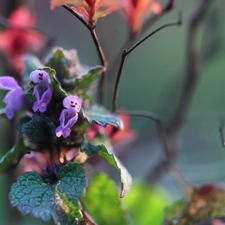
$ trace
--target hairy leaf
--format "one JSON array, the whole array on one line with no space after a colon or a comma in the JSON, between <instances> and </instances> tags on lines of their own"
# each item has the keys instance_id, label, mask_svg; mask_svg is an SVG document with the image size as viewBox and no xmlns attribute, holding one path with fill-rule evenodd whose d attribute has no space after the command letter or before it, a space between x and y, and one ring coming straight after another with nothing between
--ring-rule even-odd
<instances>
[{"instance_id":1,"label":"hairy leaf","mask_svg":"<svg viewBox=\"0 0 225 225\"><path fill-rule=\"evenodd\" d=\"M32 118L28 117L24 117L20 120L18 125L17 126L18 130L23 134L26 134L32 141L39 142L50 141L54 142L56 140L55 131L55 127L54 125L48 117L44 117L34 116Z\"/></svg>"},{"instance_id":2,"label":"hairy leaf","mask_svg":"<svg viewBox=\"0 0 225 225\"><path fill-rule=\"evenodd\" d=\"M69 76L70 74L70 72L67 66L66 62L66 58L65 56L62 48L59 48L54 51L52 56L45 65L46 66L52 68L56 71L57 77L58 78L60 79L64 77L65 78Z\"/></svg>"},{"instance_id":3,"label":"hairy leaf","mask_svg":"<svg viewBox=\"0 0 225 225\"><path fill-rule=\"evenodd\" d=\"M109 179L106 175L102 174L95 174L92 180L90 185L87 189L86 194L81 200L86 209L92 216L97 223L99 225L124 225L129 224L127 218L126 219L126 214L122 206L120 199L118 199L118 193L116 189L115 185L112 180Z\"/></svg>"},{"instance_id":4,"label":"hairy leaf","mask_svg":"<svg viewBox=\"0 0 225 225\"><path fill-rule=\"evenodd\" d=\"M118 128L123 129L123 124L121 119L112 114L103 107L99 105L93 105L89 110L83 111L83 115L85 119L86 118L89 124L97 124L101 126L106 127L107 125L111 125Z\"/></svg>"},{"instance_id":5,"label":"hairy leaf","mask_svg":"<svg viewBox=\"0 0 225 225\"><path fill-rule=\"evenodd\" d=\"M44 221L49 221L51 217L51 214L52 208L54 204L54 191L50 185L44 184L40 176L37 174L33 172L28 172L23 174L23 176L19 177L16 183L13 184L10 192L9 197L11 204L13 207L17 207L20 212L24 215L28 215L26 214L31 213L35 218L39 218L43 220Z\"/></svg>"},{"instance_id":6,"label":"hairy leaf","mask_svg":"<svg viewBox=\"0 0 225 225\"><path fill-rule=\"evenodd\" d=\"M120 196L121 198L125 197L127 193L128 193L132 183L132 179L130 174L129 174L127 170L122 164L119 160L111 150L109 150L110 148L109 144L107 144L107 148L106 149L105 145L94 145L90 143L83 143L81 147L81 152L85 152L86 154L90 156L96 153L112 166L120 173L121 187L121 192Z\"/></svg>"},{"instance_id":7,"label":"hairy leaf","mask_svg":"<svg viewBox=\"0 0 225 225\"><path fill-rule=\"evenodd\" d=\"M81 220L83 216L80 207L78 203L78 197L82 196L86 185L85 170L76 163L70 163L60 169L58 176L58 181L54 184L48 184L44 183L41 177L37 174L33 172L28 172L23 174L12 187L9 195L10 201L12 206L17 208L21 213L25 215L29 213L32 213L34 217L42 219L44 221L49 221L52 216L56 224L65 225L65 224L72 225L79 224L80 218Z\"/></svg>"}]
</instances>

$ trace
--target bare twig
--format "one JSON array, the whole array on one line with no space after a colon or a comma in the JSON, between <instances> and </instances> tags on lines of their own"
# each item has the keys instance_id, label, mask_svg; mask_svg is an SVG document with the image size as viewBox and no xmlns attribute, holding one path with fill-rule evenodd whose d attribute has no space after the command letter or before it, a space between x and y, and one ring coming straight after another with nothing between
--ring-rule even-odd
<instances>
[{"instance_id":1,"label":"bare twig","mask_svg":"<svg viewBox=\"0 0 225 225\"><path fill-rule=\"evenodd\" d=\"M202 0L200 6L190 19L188 29L187 53L187 55L186 74L184 86L176 113L167 128L168 132L173 132L176 130L180 130L187 116L187 114L192 98L199 75L199 65L198 54L196 46L196 32L199 25L202 21L204 17L205 16L210 4L213 1L209 0Z\"/></svg>"},{"instance_id":2,"label":"bare twig","mask_svg":"<svg viewBox=\"0 0 225 225\"><path fill-rule=\"evenodd\" d=\"M149 27L159 20L161 17L173 9L175 5L175 0L169 0L166 5L162 8L162 11L160 15L154 15L149 18L149 19L144 22L142 29L142 33L146 32L147 29L149 29Z\"/></svg>"},{"instance_id":3,"label":"bare twig","mask_svg":"<svg viewBox=\"0 0 225 225\"><path fill-rule=\"evenodd\" d=\"M223 147L225 147L225 142L223 128L224 130L224 121L225 120L221 119L221 124L219 130L221 140L222 146Z\"/></svg>"},{"instance_id":4,"label":"bare twig","mask_svg":"<svg viewBox=\"0 0 225 225\"><path fill-rule=\"evenodd\" d=\"M140 34L135 36L134 35L130 35L128 40L125 43L121 49L125 49L128 48L133 45L133 44L136 40L139 37L144 33L145 33L147 29L148 29L164 15L168 12L172 10L173 9L175 4L175 0L168 0L167 4L164 6L160 15L154 15L152 16L144 23ZM108 72L109 70L111 74L115 74L111 72L113 68L115 68L118 63L119 63L118 58L119 58L117 54L116 53L116 57L112 60L112 62L109 66Z\"/></svg>"},{"instance_id":5,"label":"bare twig","mask_svg":"<svg viewBox=\"0 0 225 225\"><path fill-rule=\"evenodd\" d=\"M132 116L143 117L147 118L155 122L157 126L158 135L161 143L165 158L164 156L163 160L166 166L165 165L164 169L168 169L169 171L170 172L178 178L181 183L189 186L191 185L189 181L185 178L180 170L173 164L171 155L170 154L169 146L167 141L167 137L166 130L164 126L161 118L155 114L150 112L138 111L135 111L131 112L118 112L115 114L120 114ZM154 177L158 177L158 172L162 169L157 167L158 170L159 168L159 171L157 170L154 171ZM155 179L152 179L152 177L147 177L147 181L151 182Z\"/></svg>"},{"instance_id":6,"label":"bare twig","mask_svg":"<svg viewBox=\"0 0 225 225\"><path fill-rule=\"evenodd\" d=\"M196 45L196 35L197 29L200 23L206 14L207 11L212 0L202 0L200 5L189 21L188 33L187 50L187 60L186 75L186 79L184 84L184 88L181 97L180 102L178 106L177 111L174 117L168 127L166 131L168 138L171 139L175 137L175 140L172 140L170 148L173 152L170 152L171 160L175 159L179 150L179 145L177 141L179 132L183 125L191 102L194 91L198 78L199 73L198 72L198 61ZM162 159L155 167L149 174L147 179L151 179L157 175L157 180L161 176L162 172L167 168L170 161Z\"/></svg>"},{"instance_id":7,"label":"bare twig","mask_svg":"<svg viewBox=\"0 0 225 225\"><path fill-rule=\"evenodd\" d=\"M114 89L113 100L112 111L115 112L117 108L118 97L119 93L119 85L122 72L125 61L127 56L141 44L149 38L161 30L162 30L165 28L172 26L177 26L181 25L181 15L178 20L178 21L166 24L156 29L156 30L152 32L141 40L139 42L129 49L124 49L121 55L121 60L119 68L117 75L116 81Z\"/></svg>"},{"instance_id":8,"label":"bare twig","mask_svg":"<svg viewBox=\"0 0 225 225\"><path fill-rule=\"evenodd\" d=\"M93 26L91 26L78 14L69 6L68 5L64 5L63 8L64 8L72 14L78 19L79 19L82 24L88 29L91 35L95 45L96 49L98 53L98 55L102 65L105 67L105 70L103 70L100 83L100 91L99 102L102 103L103 103L105 82L106 72L107 62L106 58L102 49L98 38L95 31L95 27Z\"/></svg>"}]
</instances>

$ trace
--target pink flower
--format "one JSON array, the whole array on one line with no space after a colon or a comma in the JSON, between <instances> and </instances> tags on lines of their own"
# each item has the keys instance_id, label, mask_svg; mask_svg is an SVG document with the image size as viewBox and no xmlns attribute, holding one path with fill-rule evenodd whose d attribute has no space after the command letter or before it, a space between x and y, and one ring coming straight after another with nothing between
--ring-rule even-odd
<instances>
[{"instance_id":1,"label":"pink flower","mask_svg":"<svg viewBox=\"0 0 225 225\"><path fill-rule=\"evenodd\" d=\"M24 67L23 62L21 56L29 51L39 51L43 49L45 45L44 41L41 35L37 32L30 29L25 28L31 28L35 25L35 18L28 9L24 7L20 7L13 12L9 17L9 26L13 26L8 28L4 31L0 33L0 51L4 54L9 68L17 75L21 73ZM12 27L20 28L21 29L15 29Z\"/></svg>"}]
</instances>

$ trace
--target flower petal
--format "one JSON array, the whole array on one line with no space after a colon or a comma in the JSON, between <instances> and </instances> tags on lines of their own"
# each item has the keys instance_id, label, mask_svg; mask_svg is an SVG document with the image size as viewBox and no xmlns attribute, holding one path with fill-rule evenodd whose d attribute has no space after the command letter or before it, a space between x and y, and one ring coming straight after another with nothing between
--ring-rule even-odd
<instances>
[{"instance_id":1,"label":"flower petal","mask_svg":"<svg viewBox=\"0 0 225 225\"><path fill-rule=\"evenodd\" d=\"M1 77L0 78L0 89L4 90L8 90L21 89L21 87L20 87L15 79L11 77L7 76L3 76Z\"/></svg>"}]
</instances>

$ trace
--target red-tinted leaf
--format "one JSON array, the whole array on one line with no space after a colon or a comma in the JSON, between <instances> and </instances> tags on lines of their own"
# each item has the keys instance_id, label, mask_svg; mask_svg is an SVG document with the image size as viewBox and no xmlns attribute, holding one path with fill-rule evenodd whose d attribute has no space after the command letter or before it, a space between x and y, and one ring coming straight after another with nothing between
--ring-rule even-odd
<instances>
[{"instance_id":1,"label":"red-tinted leaf","mask_svg":"<svg viewBox=\"0 0 225 225\"><path fill-rule=\"evenodd\" d=\"M106 0L51 0L50 4L50 8L53 9L56 7L68 4L73 6L73 8L74 12L84 19L87 24L89 24L90 27L94 27L96 23L99 18L105 16L110 13L118 9L119 9L119 4L118 0L110 0L112 1Z\"/></svg>"}]
</instances>

